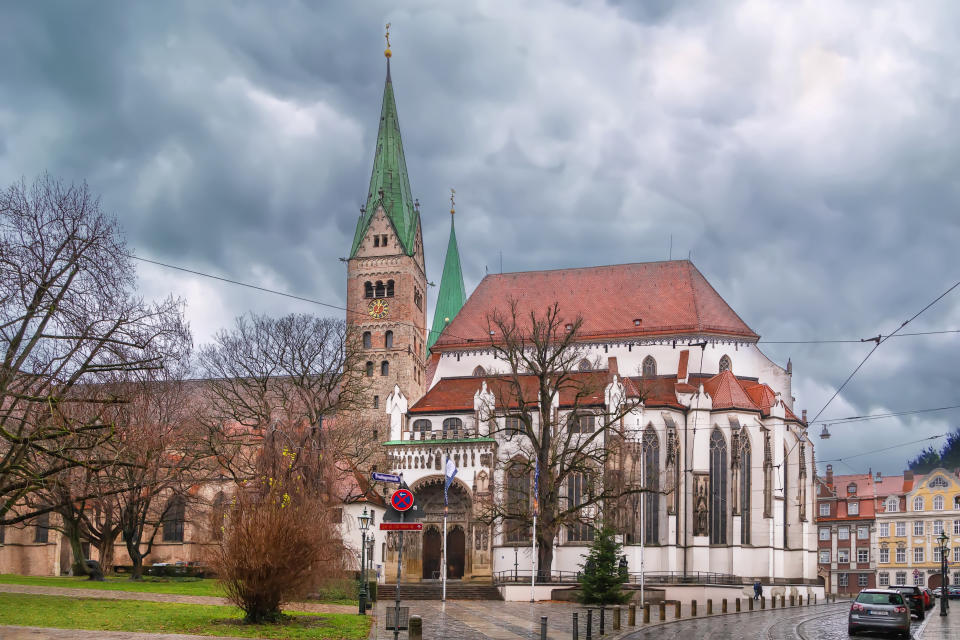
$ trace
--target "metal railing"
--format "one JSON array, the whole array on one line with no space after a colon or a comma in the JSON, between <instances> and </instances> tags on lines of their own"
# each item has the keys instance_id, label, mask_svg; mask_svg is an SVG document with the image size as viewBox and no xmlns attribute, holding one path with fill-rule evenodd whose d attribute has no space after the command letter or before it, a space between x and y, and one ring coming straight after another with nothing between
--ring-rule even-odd
<instances>
[{"instance_id":1,"label":"metal railing","mask_svg":"<svg viewBox=\"0 0 960 640\"><path fill-rule=\"evenodd\" d=\"M644 572L644 581L646 585L659 584L691 584L714 585L742 585L746 583L742 577L723 573L697 571L689 572L671 572ZM554 571L548 572L542 571L537 573L536 584L573 584L578 583L581 575L581 571ZM531 570L514 569L495 572L493 576L493 584L531 584ZM641 580L640 573L629 573L625 583L640 585Z\"/></svg>"}]
</instances>

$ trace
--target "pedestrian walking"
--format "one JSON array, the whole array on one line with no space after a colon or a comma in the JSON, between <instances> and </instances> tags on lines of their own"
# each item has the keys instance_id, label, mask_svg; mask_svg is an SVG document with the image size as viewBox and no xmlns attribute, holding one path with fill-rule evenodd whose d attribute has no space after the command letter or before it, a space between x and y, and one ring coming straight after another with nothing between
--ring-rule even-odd
<instances>
[{"instance_id":1,"label":"pedestrian walking","mask_svg":"<svg viewBox=\"0 0 960 640\"><path fill-rule=\"evenodd\" d=\"M762 595L762 586L760 581L756 580L753 585L754 591L754 600L759 600Z\"/></svg>"}]
</instances>

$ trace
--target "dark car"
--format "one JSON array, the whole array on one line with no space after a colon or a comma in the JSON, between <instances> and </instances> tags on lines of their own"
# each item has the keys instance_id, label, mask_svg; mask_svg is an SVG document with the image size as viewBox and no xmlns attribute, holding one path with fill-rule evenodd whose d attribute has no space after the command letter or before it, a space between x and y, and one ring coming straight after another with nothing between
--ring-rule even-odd
<instances>
[{"instance_id":1,"label":"dark car","mask_svg":"<svg viewBox=\"0 0 960 640\"><path fill-rule=\"evenodd\" d=\"M931 590L927 588L921 588L924 600L925 610L928 610L934 607L935 602L935 598Z\"/></svg>"},{"instance_id":2,"label":"dark car","mask_svg":"<svg viewBox=\"0 0 960 640\"><path fill-rule=\"evenodd\" d=\"M947 595L948 599L960 599L960 586L949 586L947 589Z\"/></svg>"},{"instance_id":3,"label":"dark car","mask_svg":"<svg viewBox=\"0 0 960 640\"><path fill-rule=\"evenodd\" d=\"M905 601L906 596L896 589L868 589L860 592L852 604L848 616L848 631L850 635L863 631L893 631L908 638L910 634L910 609Z\"/></svg>"},{"instance_id":4,"label":"dark car","mask_svg":"<svg viewBox=\"0 0 960 640\"><path fill-rule=\"evenodd\" d=\"M919 620L924 620L926 608L925 609L924 600L921 588L916 586L899 585L890 588L901 593L907 602L912 614L917 616Z\"/></svg>"}]
</instances>

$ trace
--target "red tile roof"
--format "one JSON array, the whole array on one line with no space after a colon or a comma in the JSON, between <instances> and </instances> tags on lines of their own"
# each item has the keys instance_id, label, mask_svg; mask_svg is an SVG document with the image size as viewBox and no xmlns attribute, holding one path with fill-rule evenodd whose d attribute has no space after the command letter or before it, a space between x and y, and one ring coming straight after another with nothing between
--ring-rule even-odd
<instances>
[{"instance_id":1,"label":"red tile roof","mask_svg":"<svg viewBox=\"0 0 960 640\"><path fill-rule=\"evenodd\" d=\"M738 337L754 340L758 337L720 296L690 261L680 260L545 271L536 271L487 275L443 332L432 349L460 348L489 342L488 314L495 310L506 312L509 299L517 301L519 315L524 318L555 303L571 321L580 314L584 319L579 335L586 340L593 339L698 333Z\"/></svg>"},{"instance_id":2,"label":"red tile roof","mask_svg":"<svg viewBox=\"0 0 960 640\"><path fill-rule=\"evenodd\" d=\"M759 411L759 407L754 403L731 371L727 370L722 372L703 383L705 391L711 395L714 409L740 409L752 411Z\"/></svg>"}]
</instances>

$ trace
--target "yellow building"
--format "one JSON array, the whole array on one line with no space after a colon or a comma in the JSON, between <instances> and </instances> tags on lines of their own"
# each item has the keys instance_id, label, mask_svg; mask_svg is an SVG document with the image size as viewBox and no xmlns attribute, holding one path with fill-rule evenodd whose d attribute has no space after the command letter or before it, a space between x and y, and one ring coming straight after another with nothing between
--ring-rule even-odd
<instances>
[{"instance_id":1,"label":"yellow building","mask_svg":"<svg viewBox=\"0 0 960 640\"><path fill-rule=\"evenodd\" d=\"M892 493L886 498L877 515L877 587L902 584L924 586L935 588L941 586L941 559L938 539L943 532L948 536L948 576L951 584L960 584L960 480L955 473L939 468L923 476L916 477L913 483L904 482L904 490L899 493Z\"/></svg>"}]
</instances>

